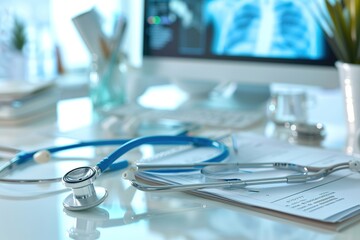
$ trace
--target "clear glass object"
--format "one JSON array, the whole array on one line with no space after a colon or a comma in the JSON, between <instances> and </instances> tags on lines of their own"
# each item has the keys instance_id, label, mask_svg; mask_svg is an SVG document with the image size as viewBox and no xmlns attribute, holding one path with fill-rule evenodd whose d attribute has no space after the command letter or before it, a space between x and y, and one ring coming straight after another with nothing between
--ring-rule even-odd
<instances>
[{"instance_id":1,"label":"clear glass object","mask_svg":"<svg viewBox=\"0 0 360 240\"><path fill-rule=\"evenodd\" d=\"M307 122L307 113L310 106L311 100L310 102L306 93L302 91L281 91L279 92L273 93L268 103L268 107L267 112L268 118L277 124L282 125L286 123L292 123L296 122L299 123L303 123Z\"/></svg>"},{"instance_id":2,"label":"clear glass object","mask_svg":"<svg viewBox=\"0 0 360 240\"><path fill-rule=\"evenodd\" d=\"M93 106L95 110L99 109L110 108L124 104L125 100L125 90L126 78L128 69L127 64L126 57L123 55L117 58L104 59L94 55L92 59L89 76L89 92L91 101Z\"/></svg>"}]
</instances>

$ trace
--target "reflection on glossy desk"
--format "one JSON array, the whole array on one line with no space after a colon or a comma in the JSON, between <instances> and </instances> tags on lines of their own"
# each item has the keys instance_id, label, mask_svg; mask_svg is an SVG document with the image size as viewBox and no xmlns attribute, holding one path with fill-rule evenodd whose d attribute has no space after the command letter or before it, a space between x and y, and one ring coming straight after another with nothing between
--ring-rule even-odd
<instances>
[{"instance_id":1,"label":"reflection on glossy desk","mask_svg":"<svg viewBox=\"0 0 360 240\"><path fill-rule=\"evenodd\" d=\"M267 215L181 193L146 193L136 190L121 178L121 172L109 174L100 178L96 184L106 187L109 192L109 196L102 205L92 210L80 212L70 212L63 209L62 200L68 195L68 191L63 189L61 185L36 187L37 186L26 186L0 185L0 210L2 214L0 221L1 239L148 239L283 239L356 239L360 233L360 222L340 232L331 231L287 221ZM26 149L69 143L82 138L75 134L73 138L68 134L60 133L76 133L76 130L87 126L91 129L91 108L87 99L65 100L59 103L57 121L43 120L30 126L16 127L0 127L0 143ZM11 177L15 178L32 176L55 175L60 176L68 169L94 160L79 160L72 162L51 163L41 166L33 166L15 172ZM339 118L338 122L328 122L330 136L325 143L325 147L333 147L339 150L343 150L344 138L344 129ZM269 133L266 123L249 131ZM85 156L93 156L94 152L90 149L81 151Z\"/></svg>"},{"instance_id":2,"label":"reflection on glossy desk","mask_svg":"<svg viewBox=\"0 0 360 240\"><path fill-rule=\"evenodd\" d=\"M88 211L78 212L68 212L62 208L62 201L68 193L62 192L46 196L1 196L1 212L6 214L0 219L2 239L112 239L116 238L137 239L341 239L346 236L348 240L357 237L360 230L360 226L356 225L340 233L317 229L288 222L265 215L241 209L180 193L146 193L135 190L120 179L118 174L101 179L98 183L108 188L110 194L107 200L99 207Z\"/></svg>"}]
</instances>

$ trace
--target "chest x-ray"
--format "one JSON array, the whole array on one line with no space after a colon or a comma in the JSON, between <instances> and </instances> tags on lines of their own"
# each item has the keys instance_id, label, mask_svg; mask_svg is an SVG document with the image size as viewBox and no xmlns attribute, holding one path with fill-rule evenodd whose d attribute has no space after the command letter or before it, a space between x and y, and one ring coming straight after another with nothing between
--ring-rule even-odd
<instances>
[{"instance_id":1,"label":"chest x-ray","mask_svg":"<svg viewBox=\"0 0 360 240\"><path fill-rule=\"evenodd\" d=\"M148 38L147 50L160 55L175 56L191 56L209 58L234 58L241 57L259 59L263 58L278 59L284 59L321 60L325 58L328 50L321 29L309 7L309 0L147 0L147 27L145 33Z\"/></svg>"},{"instance_id":2,"label":"chest x-ray","mask_svg":"<svg viewBox=\"0 0 360 240\"><path fill-rule=\"evenodd\" d=\"M208 24L212 25L214 29L214 34L211 48L213 53L219 55L229 55L252 56L264 57L301 58L315 59L321 57L322 53L322 49L318 44L323 44L321 31L310 11L306 5L308 0L207 0L205 6L205 18Z\"/></svg>"}]
</instances>

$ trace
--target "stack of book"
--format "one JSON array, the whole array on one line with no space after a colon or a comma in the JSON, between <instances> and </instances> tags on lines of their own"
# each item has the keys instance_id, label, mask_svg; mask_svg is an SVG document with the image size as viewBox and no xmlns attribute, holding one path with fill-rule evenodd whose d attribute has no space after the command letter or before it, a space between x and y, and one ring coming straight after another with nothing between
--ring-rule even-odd
<instances>
[{"instance_id":1,"label":"stack of book","mask_svg":"<svg viewBox=\"0 0 360 240\"><path fill-rule=\"evenodd\" d=\"M51 113L56 112L56 106L59 96L55 86L54 81L39 82L11 81L0 81L0 125L15 125L27 123L40 118Z\"/></svg>"}]
</instances>

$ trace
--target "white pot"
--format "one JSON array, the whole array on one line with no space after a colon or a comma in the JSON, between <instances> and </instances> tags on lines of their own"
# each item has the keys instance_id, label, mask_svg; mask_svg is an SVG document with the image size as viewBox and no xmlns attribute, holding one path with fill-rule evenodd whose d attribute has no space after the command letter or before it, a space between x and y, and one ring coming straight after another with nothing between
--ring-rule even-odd
<instances>
[{"instance_id":1,"label":"white pot","mask_svg":"<svg viewBox=\"0 0 360 240\"><path fill-rule=\"evenodd\" d=\"M351 139L352 144L349 145L347 151L349 153L359 153L359 145L360 123L360 64L351 64L340 62L336 62L336 66L338 70L339 75L339 79L342 92L344 98L346 119L349 139Z\"/></svg>"}]
</instances>

